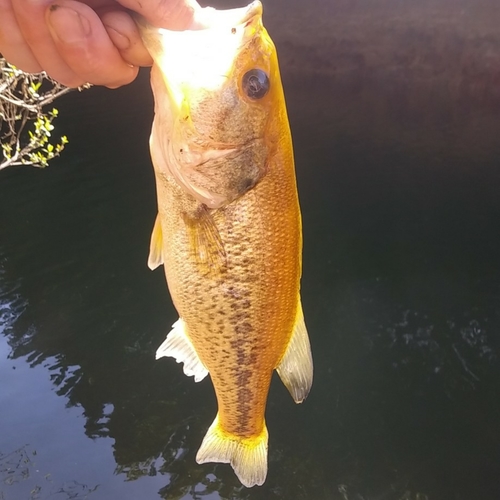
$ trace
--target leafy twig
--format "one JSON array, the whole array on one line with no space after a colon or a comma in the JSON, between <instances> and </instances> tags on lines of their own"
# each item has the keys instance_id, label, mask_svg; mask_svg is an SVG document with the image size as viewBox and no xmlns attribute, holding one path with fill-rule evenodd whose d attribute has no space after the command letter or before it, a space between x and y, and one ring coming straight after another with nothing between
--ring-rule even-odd
<instances>
[{"instance_id":1,"label":"leafy twig","mask_svg":"<svg viewBox=\"0 0 500 500\"><path fill-rule=\"evenodd\" d=\"M2 154L0 158L0 170L9 166L20 165L31 165L45 168L50 160L60 155L68 141L67 136L62 136L58 142L50 142L51 134L54 128L52 123L59 113L54 107L50 111L46 112L42 109L59 97L73 90L58 83L50 78L46 73L28 74L9 64L0 55L0 139Z\"/></svg>"}]
</instances>

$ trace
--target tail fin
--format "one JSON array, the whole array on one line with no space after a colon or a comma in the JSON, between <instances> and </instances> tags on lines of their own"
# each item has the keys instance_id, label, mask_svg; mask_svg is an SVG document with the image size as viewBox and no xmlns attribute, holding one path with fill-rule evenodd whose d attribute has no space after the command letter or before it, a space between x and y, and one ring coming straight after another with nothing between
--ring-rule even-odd
<instances>
[{"instance_id":1,"label":"tail fin","mask_svg":"<svg viewBox=\"0 0 500 500\"><path fill-rule=\"evenodd\" d=\"M230 434L223 429L220 425L217 416L209 429L196 456L196 461L200 464L208 462L212 462L229 463L242 484L247 487L251 487L255 485L262 485L266 478L267 470L268 433L265 424L260 435L248 438L244 438Z\"/></svg>"}]
</instances>

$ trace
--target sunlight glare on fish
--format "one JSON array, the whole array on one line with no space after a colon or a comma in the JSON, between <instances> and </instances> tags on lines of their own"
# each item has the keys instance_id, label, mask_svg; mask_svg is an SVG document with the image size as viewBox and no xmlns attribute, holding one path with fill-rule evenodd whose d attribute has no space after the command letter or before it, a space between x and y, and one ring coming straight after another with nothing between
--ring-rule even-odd
<instances>
[{"instance_id":1,"label":"sunlight glare on fish","mask_svg":"<svg viewBox=\"0 0 500 500\"><path fill-rule=\"evenodd\" d=\"M258 17L261 10L260 4L252 4L248 7L229 11L226 16L210 18L210 11L207 12L207 22L209 28L184 32L162 29L158 30L162 40L161 47L176 47L176 50L163 50L156 56L157 62L166 78L165 82L176 105L180 107L184 97L183 86L213 90L220 88L231 75L235 58L247 41L251 39L255 31L255 24L251 22L254 17Z\"/></svg>"}]
</instances>

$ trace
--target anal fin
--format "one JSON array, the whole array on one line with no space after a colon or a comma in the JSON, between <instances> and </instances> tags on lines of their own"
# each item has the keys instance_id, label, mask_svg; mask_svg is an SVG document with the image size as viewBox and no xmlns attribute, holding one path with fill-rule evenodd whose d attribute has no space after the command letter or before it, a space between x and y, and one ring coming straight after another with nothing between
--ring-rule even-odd
<instances>
[{"instance_id":1,"label":"anal fin","mask_svg":"<svg viewBox=\"0 0 500 500\"><path fill-rule=\"evenodd\" d=\"M217 416L207 432L204 438L196 457L197 463L201 464L209 462L229 463L240 481L244 486L249 487L263 484L266 478L267 472L268 434L265 424L260 434L256 436L244 437L233 435L224 430L220 424Z\"/></svg>"},{"instance_id":2,"label":"anal fin","mask_svg":"<svg viewBox=\"0 0 500 500\"><path fill-rule=\"evenodd\" d=\"M310 390L313 379L313 364L311 350L307 330L305 325L301 303L299 298L299 301L295 324L291 338L284 355L276 369L282 381L289 391L296 403L301 403L307 396Z\"/></svg>"},{"instance_id":3,"label":"anal fin","mask_svg":"<svg viewBox=\"0 0 500 500\"><path fill-rule=\"evenodd\" d=\"M208 371L199 358L193 345L185 333L185 322L180 318L173 326L173 328L167 336L166 340L161 344L156 353L156 359L165 356L175 358L178 363L184 363L183 370L187 376L194 376L195 382L199 382L208 375Z\"/></svg>"}]
</instances>

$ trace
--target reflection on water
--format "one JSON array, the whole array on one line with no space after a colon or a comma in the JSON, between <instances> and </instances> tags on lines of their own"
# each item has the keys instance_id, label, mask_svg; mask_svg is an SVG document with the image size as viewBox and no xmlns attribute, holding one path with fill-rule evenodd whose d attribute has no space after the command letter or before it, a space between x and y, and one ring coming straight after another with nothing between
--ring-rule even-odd
<instances>
[{"instance_id":1,"label":"reflection on water","mask_svg":"<svg viewBox=\"0 0 500 500\"><path fill-rule=\"evenodd\" d=\"M22 447L7 454L0 455L0 477L4 485L8 486L19 485L16 491L16 496L32 500L40 499L41 495L62 499L88 498L90 494L94 493L98 487L96 486L92 488L76 481L71 481L55 485L50 473L43 476L39 474L39 470L34 470L37 466L36 459L37 455L36 450L31 450L26 446ZM33 475L38 476L33 479ZM21 493L22 489L26 490Z\"/></svg>"},{"instance_id":2,"label":"reflection on water","mask_svg":"<svg viewBox=\"0 0 500 500\"><path fill-rule=\"evenodd\" d=\"M173 360L154 361L154 352L176 319L161 273L146 268L149 237L155 215L154 187L147 146L152 111L146 74L131 87L112 91L96 89L61 100L59 126L72 140L63 157L46 170L14 169L0 173L0 430L0 498L22 500L41 484L40 499L56 493L99 499L147 498L388 500L495 499L500 497L499 331L500 327L499 153L500 105L498 6L492 1L384 2L294 1L275 0L266 7L267 23L278 44L295 145L305 236L303 302L315 357L315 383L308 401L297 407L277 379L272 385L267 414L270 437L269 476L263 488L244 489L226 465L195 465L195 454L217 408L209 381L194 384ZM28 481L4 482L7 456L33 457L37 458ZM70 489L83 484L88 490Z\"/></svg>"}]
</instances>

